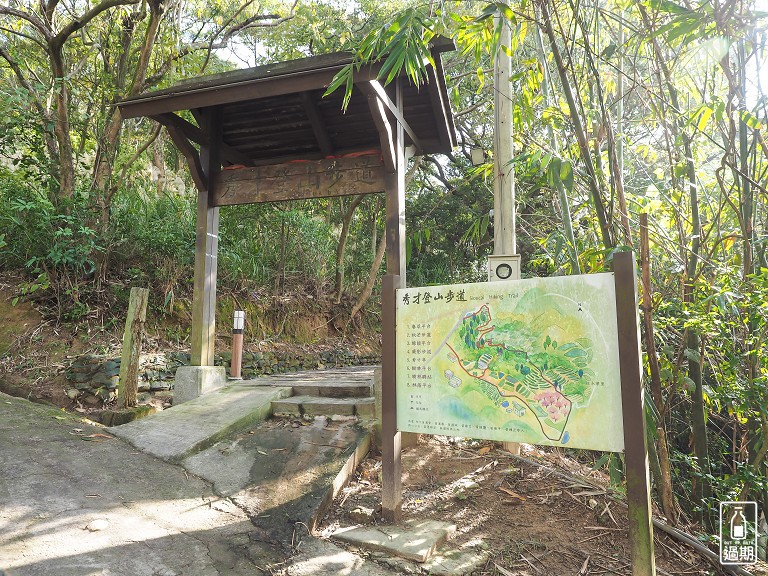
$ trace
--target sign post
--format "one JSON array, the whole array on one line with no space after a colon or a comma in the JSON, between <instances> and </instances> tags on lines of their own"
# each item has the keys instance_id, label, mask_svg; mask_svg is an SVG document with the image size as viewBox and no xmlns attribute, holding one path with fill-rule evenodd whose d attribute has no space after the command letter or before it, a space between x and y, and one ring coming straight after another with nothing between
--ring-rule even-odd
<instances>
[{"instance_id":1,"label":"sign post","mask_svg":"<svg viewBox=\"0 0 768 576\"><path fill-rule=\"evenodd\" d=\"M385 515L399 508L401 498L397 452L400 432L438 434L625 453L633 576L655 576L655 566L644 409L634 253L626 252L614 254L614 272L545 278L395 289L400 284L397 276L385 276L383 303L384 440L382 445L394 453L383 452L382 504Z\"/></svg>"},{"instance_id":2,"label":"sign post","mask_svg":"<svg viewBox=\"0 0 768 576\"><path fill-rule=\"evenodd\" d=\"M621 384L622 409L624 429L625 459L629 529L633 576L655 576L652 518L644 410L644 390L642 382L641 356L636 288L637 278L633 252L614 253L614 276L616 291L616 307Z\"/></svg>"},{"instance_id":3,"label":"sign post","mask_svg":"<svg viewBox=\"0 0 768 576\"><path fill-rule=\"evenodd\" d=\"M397 373L396 334L396 290L400 287L401 275L388 274L383 277L382 284L382 404L381 440L382 462L382 514L386 521L395 523L400 521L402 517L401 446L401 434L398 430L397 415L396 377Z\"/></svg>"}]
</instances>

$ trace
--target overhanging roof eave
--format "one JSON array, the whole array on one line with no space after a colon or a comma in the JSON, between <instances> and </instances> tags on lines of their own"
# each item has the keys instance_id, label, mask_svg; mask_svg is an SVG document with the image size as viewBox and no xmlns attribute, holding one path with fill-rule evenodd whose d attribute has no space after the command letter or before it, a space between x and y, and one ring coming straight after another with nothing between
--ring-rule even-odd
<instances>
[{"instance_id":1,"label":"overhanging roof eave","mask_svg":"<svg viewBox=\"0 0 768 576\"><path fill-rule=\"evenodd\" d=\"M165 89L134 96L116 104L123 118L150 117L164 124L191 126L195 134L185 133L184 137L203 145L207 142L205 128L200 122L217 109L225 126L221 146L232 148L225 162L248 165L257 165L277 160L293 148L299 156L305 155L307 141L316 141L316 150L308 150L306 154L320 153L323 157L335 153L338 147L368 149L371 143L359 126L364 123L368 107L356 105L360 98L353 97L350 108L342 110L340 93L330 96L335 108L321 103L326 100L322 95L338 73L353 60L350 53L335 53L195 78ZM404 126L414 122L415 131L410 139L422 145L419 153L449 153L456 139L441 62L440 53L453 49L453 42L440 40L433 45L436 67L429 66L427 83L408 90L402 111L389 120L399 119ZM383 62L379 61L354 71L355 93L359 94L361 87L377 78ZM183 124L177 113L191 110L199 126ZM247 138L249 131L260 145L255 147ZM266 128L273 125L284 127L278 132Z\"/></svg>"},{"instance_id":2,"label":"overhanging roof eave","mask_svg":"<svg viewBox=\"0 0 768 576\"><path fill-rule=\"evenodd\" d=\"M117 104L123 119L201 108L302 92L311 90L326 89L344 65L337 65L329 67L289 73L278 76L260 77L235 81L223 81L217 84L177 86L162 92L150 93L122 101ZM363 80L375 78L380 65L360 69L354 76Z\"/></svg>"}]
</instances>

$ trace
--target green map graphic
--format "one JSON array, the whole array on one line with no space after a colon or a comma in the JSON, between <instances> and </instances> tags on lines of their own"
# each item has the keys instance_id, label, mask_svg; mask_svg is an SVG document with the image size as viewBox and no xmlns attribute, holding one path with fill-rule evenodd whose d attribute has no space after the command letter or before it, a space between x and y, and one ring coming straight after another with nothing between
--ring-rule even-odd
<instances>
[{"instance_id":1,"label":"green map graphic","mask_svg":"<svg viewBox=\"0 0 768 576\"><path fill-rule=\"evenodd\" d=\"M623 450L623 438L613 277L610 273L584 276L432 287L398 291L398 426L401 430L614 451Z\"/></svg>"}]
</instances>

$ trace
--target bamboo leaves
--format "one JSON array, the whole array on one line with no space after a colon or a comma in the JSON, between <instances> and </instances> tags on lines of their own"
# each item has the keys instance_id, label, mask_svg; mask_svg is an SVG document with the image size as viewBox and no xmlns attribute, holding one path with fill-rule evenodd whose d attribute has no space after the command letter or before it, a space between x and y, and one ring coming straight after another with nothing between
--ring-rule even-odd
<instances>
[{"instance_id":1,"label":"bamboo leaves","mask_svg":"<svg viewBox=\"0 0 768 576\"><path fill-rule=\"evenodd\" d=\"M382 62L378 77L388 84L404 70L409 79L418 86L427 79L427 66L436 66L431 51L430 42L435 36L436 19L421 14L418 9L410 8L401 12L382 26L369 32L360 42L354 55L353 62L343 68L334 78L324 94L328 95L344 85L345 91L343 103L344 109L348 105L354 85L354 75L363 65L378 62Z\"/></svg>"}]
</instances>

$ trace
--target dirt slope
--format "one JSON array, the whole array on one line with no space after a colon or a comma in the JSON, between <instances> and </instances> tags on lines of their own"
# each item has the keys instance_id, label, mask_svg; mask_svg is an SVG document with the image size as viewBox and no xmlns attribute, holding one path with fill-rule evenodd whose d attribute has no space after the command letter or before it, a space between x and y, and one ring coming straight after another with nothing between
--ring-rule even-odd
<instances>
[{"instance_id":1,"label":"dirt slope","mask_svg":"<svg viewBox=\"0 0 768 576\"><path fill-rule=\"evenodd\" d=\"M404 519L425 518L454 522L458 530L449 545L456 548L488 547L490 553L489 560L475 575L533 576L538 575L631 575L626 506L614 498L605 474L596 472L568 457L560 449L538 448L524 445L523 460L496 448L493 443L422 435L418 446L403 453L404 484L403 489ZM360 511L381 508L380 458L369 458L362 465L354 479L342 492L321 526L323 537L329 537L336 528L361 524L374 525L381 520L378 511L366 522ZM724 573L691 548L655 530L656 572L661 575L707 575ZM752 574L765 573L757 569Z\"/></svg>"}]
</instances>

